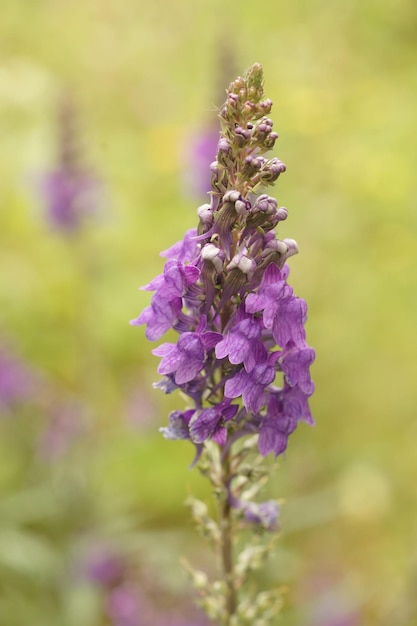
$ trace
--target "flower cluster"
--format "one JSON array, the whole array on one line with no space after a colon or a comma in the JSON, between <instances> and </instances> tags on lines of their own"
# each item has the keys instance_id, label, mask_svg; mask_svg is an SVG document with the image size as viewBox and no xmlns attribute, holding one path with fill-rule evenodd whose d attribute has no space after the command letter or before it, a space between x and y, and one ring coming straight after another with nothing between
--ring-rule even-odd
<instances>
[{"instance_id":1,"label":"flower cluster","mask_svg":"<svg viewBox=\"0 0 417 626\"><path fill-rule=\"evenodd\" d=\"M264 192L265 187L274 183L285 170L285 165L278 159L263 156L273 147L278 136L269 117L272 101L263 98L262 68L255 64L244 78L239 78L229 85L226 101L219 114L221 129L216 161L211 164L211 183L210 202L198 207L199 225L185 234L184 239L161 254L167 258L163 273L143 288L154 292L150 305L131 324L137 325L147 324L146 335L149 340L158 340L169 330L174 329L179 335L176 343L164 343L152 351L162 359L157 371L165 378L156 385L168 393L178 389L190 398L190 408L170 414L169 426L161 430L167 439L190 439L200 450L205 441L212 439L222 446L246 434L259 433L258 447L261 454L281 454L286 449L288 437L295 429L299 420L314 423L307 402L314 389L309 370L316 354L306 343L305 327L307 308L305 301L295 296L287 280L289 271L286 260L298 251L294 240L277 238L274 228L287 217L287 209L278 206L277 201Z\"/></svg>"}]
</instances>

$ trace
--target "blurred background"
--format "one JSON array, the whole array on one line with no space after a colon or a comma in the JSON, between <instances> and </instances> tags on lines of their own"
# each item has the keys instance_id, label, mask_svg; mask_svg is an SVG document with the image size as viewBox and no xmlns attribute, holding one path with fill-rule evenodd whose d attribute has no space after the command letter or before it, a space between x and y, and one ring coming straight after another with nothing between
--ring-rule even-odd
<instances>
[{"instance_id":1,"label":"blurred background","mask_svg":"<svg viewBox=\"0 0 417 626\"><path fill-rule=\"evenodd\" d=\"M183 503L187 495L207 496L207 488L196 470L189 469L194 449L185 442L166 442L157 430L183 401L152 389L158 363L142 330L128 325L149 302L150 294L136 290L163 269L160 253L196 224L196 208L207 200L207 165L213 160L217 133L215 107L222 103L227 84L256 60L264 65L266 95L275 102L271 117L280 136L274 152L288 166L273 192L290 213L279 234L297 239L301 254L291 259L291 284L309 304L308 340L318 354L312 373L317 387L311 403L317 426L300 425L291 438L285 458L279 458L267 496L283 498L281 538L258 582L266 587L286 587L284 609L277 623L287 626L410 626L417 624L416 421L417 391L417 239L416 184L417 6L413 0L353 0L347 3L300 0L231 1L3 0L0 36L0 621L6 626L187 626L207 623L193 610L189 585L178 558L183 555L202 568L214 567L206 547L197 537Z\"/></svg>"}]
</instances>

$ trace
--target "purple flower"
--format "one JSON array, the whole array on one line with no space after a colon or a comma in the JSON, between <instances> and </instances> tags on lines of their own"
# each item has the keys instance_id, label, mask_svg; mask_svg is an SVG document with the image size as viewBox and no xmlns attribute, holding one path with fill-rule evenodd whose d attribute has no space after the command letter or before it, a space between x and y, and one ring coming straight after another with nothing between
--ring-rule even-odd
<instances>
[{"instance_id":1,"label":"purple flower","mask_svg":"<svg viewBox=\"0 0 417 626\"><path fill-rule=\"evenodd\" d=\"M144 309L137 319L131 320L130 324L136 326L147 324L146 337L151 341L155 341L161 338L166 332L172 328L178 319L182 308L182 302L181 298L175 298L171 301L167 301L161 297L158 297L156 293L152 299L150 306Z\"/></svg>"},{"instance_id":2,"label":"purple flower","mask_svg":"<svg viewBox=\"0 0 417 626\"><path fill-rule=\"evenodd\" d=\"M126 564L120 555L115 552L112 548L104 544L95 544L84 557L82 565L82 573L87 579L94 583L104 587L110 587L122 580L126 569Z\"/></svg>"},{"instance_id":3,"label":"purple flower","mask_svg":"<svg viewBox=\"0 0 417 626\"><path fill-rule=\"evenodd\" d=\"M63 168L48 172L42 179L40 189L47 207L48 218L52 226L63 232L72 233L77 231L86 215L94 213L97 209L100 196L100 186L97 180L86 172Z\"/></svg>"},{"instance_id":4,"label":"purple flower","mask_svg":"<svg viewBox=\"0 0 417 626\"><path fill-rule=\"evenodd\" d=\"M58 119L58 142L59 162L57 167L45 174L40 181L40 191L47 208L47 217L53 227L67 234L78 232L84 217L95 212L100 201L102 188L99 180L80 164L80 153L74 104L69 97L65 97L60 104Z\"/></svg>"},{"instance_id":5,"label":"purple flower","mask_svg":"<svg viewBox=\"0 0 417 626\"><path fill-rule=\"evenodd\" d=\"M267 358L265 349L261 345L260 359L249 373L244 368L236 374L233 378L226 381L225 388L225 396L228 398L236 398L241 395L246 409L255 413L259 411L263 405L265 400L265 390L274 380L276 375L275 362L279 356L279 353L271 353Z\"/></svg>"},{"instance_id":6,"label":"purple flower","mask_svg":"<svg viewBox=\"0 0 417 626\"><path fill-rule=\"evenodd\" d=\"M192 265L183 265L183 263L175 259L170 259L165 265L163 274L157 277L148 284L141 288L144 290L151 291L156 291L163 295L164 299L171 300L175 298L183 296L186 292L187 288L198 280L201 271L196 267Z\"/></svg>"},{"instance_id":7,"label":"purple flower","mask_svg":"<svg viewBox=\"0 0 417 626\"><path fill-rule=\"evenodd\" d=\"M10 411L17 405L28 400L32 397L36 384L36 378L33 372L23 362L4 347L0 347L0 412L5 411Z\"/></svg>"},{"instance_id":8,"label":"purple flower","mask_svg":"<svg viewBox=\"0 0 417 626\"><path fill-rule=\"evenodd\" d=\"M157 292L152 297L151 305L144 310L139 317L129 323L133 325L147 324L146 335L149 340L158 340L170 329L176 325L181 323L180 318L182 317L182 324L187 324L187 318L181 314L183 303L182 296L192 302L195 297L188 293L189 289L198 279L201 271L193 265L185 265L176 259L170 259L165 265L163 273L141 289Z\"/></svg>"},{"instance_id":9,"label":"purple flower","mask_svg":"<svg viewBox=\"0 0 417 626\"><path fill-rule=\"evenodd\" d=\"M136 590L129 586L125 585L116 588L109 594L107 602L107 608L108 614L112 622L113 626L141 626L143 616L142 609Z\"/></svg>"},{"instance_id":10,"label":"purple flower","mask_svg":"<svg viewBox=\"0 0 417 626\"><path fill-rule=\"evenodd\" d=\"M197 228L192 228L187 231L182 239L166 250L160 253L160 256L170 259L174 259L183 263L192 261L198 253L198 245L194 238L197 236Z\"/></svg>"},{"instance_id":11,"label":"purple flower","mask_svg":"<svg viewBox=\"0 0 417 626\"><path fill-rule=\"evenodd\" d=\"M222 359L228 356L230 363L235 364L243 363L245 368L246 372L251 372L254 368L256 364L256 355L259 349L259 341L261 334L261 328L258 322L251 318L242 321L232 328L228 334L216 345L215 352L217 358Z\"/></svg>"},{"instance_id":12,"label":"purple flower","mask_svg":"<svg viewBox=\"0 0 417 626\"><path fill-rule=\"evenodd\" d=\"M40 456L45 460L50 462L55 461L63 457L82 434L85 428L83 408L75 403L66 404L54 406L51 411L48 424L41 436L38 445L38 451Z\"/></svg>"},{"instance_id":13,"label":"purple flower","mask_svg":"<svg viewBox=\"0 0 417 626\"><path fill-rule=\"evenodd\" d=\"M210 408L195 411L189 424L190 437L194 443L199 444L210 438L217 442L220 445L225 445L227 438L227 429L225 424L235 416L239 407L236 405L232 405L227 401Z\"/></svg>"},{"instance_id":14,"label":"purple flower","mask_svg":"<svg viewBox=\"0 0 417 626\"><path fill-rule=\"evenodd\" d=\"M252 502L244 503L241 508L243 509L244 515L247 521L261 526L267 530L272 531L277 530L278 526L279 507L277 502L273 500L270 500L259 504Z\"/></svg>"},{"instance_id":15,"label":"purple flower","mask_svg":"<svg viewBox=\"0 0 417 626\"><path fill-rule=\"evenodd\" d=\"M221 340L221 335L216 332L204 332L205 325L205 318L195 332L186 332L180 335L177 344L165 343L152 351L153 354L163 357L158 368L158 373L163 374L173 374L176 384L179 385L192 381L203 368L206 360L206 351L214 347Z\"/></svg>"},{"instance_id":16,"label":"purple flower","mask_svg":"<svg viewBox=\"0 0 417 626\"><path fill-rule=\"evenodd\" d=\"M288 342L292 340L295 344L305 343L305 334L304 327L307 309L305 301L293 296L292 288L288 286L285 279L288 272L283 272L271 263L267 269L257 293L248 294L245 305L247 312L252 314L263 311L263 322L266 329L271 329L274 339L280 347L285 347Z\"/></svg>"},{"instance_id":17,"label":"purple flower","mask_svg":"<svg viewBox=\"0 0 417 626\"><path fill-rule=\"evenodd\" d=\"M261 419L258 445L260 453L265 456L271 452L276 456L283 453L286 450L289 436L295 429L299 420L303 420L310 424L314 424L308 404L308 396L301 391L298 387L289 387L287 386L282 389L274 390L269 393L267 411L267 415Z\"/></svg>"},{"instance_id":18,"label":"purple flower","mask_svg":"<svg viewBox=\"0 0 417 626\"><path fill-rule=\"evenodd\" d=\"M315 353L313 349L306 345L301 347L296 345L292 342L289 342L279 358L278 361L285 376L285 379L289 386L293 387L298 385L299 389L308 396L312 394L314 390L314 386L310 376L310 366L313 362L315 357Z\"/></svg>"},{"instance_id":19,"label":"purple flower","mask_svg":"<svg viewBox=\"0 0 417 626\"><path fill-rule=\"evenodd\" d=\"M177 440L190 439L189 426L190 421L195 412L194 409L182 412L180 411L174 411L169 414L169 426L158 429L163 433L164 438L171 440Z\"/></svg>"},{"instance_id":20,"label":"purple flower","mask_svg":"<svg viewBox=\"0 0 417 626\"><path fill-rule=\"evenodd\" d=\"M215 160L219 138L219 132L217 128L210 127L195 134L193 138L190 138L187 144L187 150L184 159L186 164L185 173L185 188L188 194L197 198L209 193L211 187L210 164Z\"/></svg>"}]
</instances>

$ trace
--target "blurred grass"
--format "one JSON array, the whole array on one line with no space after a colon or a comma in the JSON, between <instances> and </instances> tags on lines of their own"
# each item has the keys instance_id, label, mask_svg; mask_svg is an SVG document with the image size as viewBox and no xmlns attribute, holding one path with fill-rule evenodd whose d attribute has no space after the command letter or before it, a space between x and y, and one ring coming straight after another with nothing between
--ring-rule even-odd
<instances>
[{"instance_id":1,"label":"blurred grass","mask_svg":"<svg viewBox=\"0 0 417 626\"><path fill-rule=\"evenodd\" d=\"M79 461L87 476L82 491L96 513L79 512L78 526L121 526L128 520L137 528L184 528L189 514L181 505L189 490L204 494L203 480L188 468L194 452L185 444L165 442L156 433L171 409L181 405L180 398L163 398L151 389L154 427L134 428L127 421L127 401L135 386L148 389L157 365L142 331L127 324L148 302L149 294L136 291L163 267L158 254L195 224L195 209L205 198L190 199L181 186L184 164L180 157L182 138L211 122L217 85L233 77L221 77L218 48L227 41L239 72L255 60L264 65L267 95L274 101L273 119L280 136L276 152L289 169L276 188L278 200L290 210L280 235L296 238L301 254L291 260L291 279L297 293L309 302L308 338L318 353L313 372L317 389L312 401L317 427L299 427L274 479L273 494L285 497L281 546L270 566L270 579L297 585L329 570L349 581L364 624L382 624L390 604L406 590L416 557L415 488L416 378L417 237L415 155L417 76L415 72L417 9L412 0L330 3L323 0L261 3L243 2L146 3L106 1L4 0L0 25L0 173L0 281L1 333L10 337L26 359L65 394L81 397L92 414L92 429ZM79 108L86 159L104 181L106 202L77 243L49 231L35 186L37 176L53 166L55 155L55 106L62 89L71 89ZM19 442L7 426L1 427L0 482L5 491L26 489L24 470L19 483ZM302 623L288 600L287 623ZM0 610L11 620L7 602L0 593ZM33 623L45 623L45 606ZM28 623L17 617L7 625Z\"/></svg>"}]
</instances>

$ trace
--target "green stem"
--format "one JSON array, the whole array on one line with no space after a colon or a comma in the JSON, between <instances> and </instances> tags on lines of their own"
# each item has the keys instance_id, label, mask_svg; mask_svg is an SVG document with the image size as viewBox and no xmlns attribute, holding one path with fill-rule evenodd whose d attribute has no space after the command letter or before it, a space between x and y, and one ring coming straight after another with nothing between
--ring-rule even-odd
<instances>
[{"instance_id":1,"label":"green stem","mask_svg":"<svg viewBox=\"0 0 417 626\"><path fill-rule=\"evenodd\" d=\"M231 625L231 617L235 614L237 606L237 595L235 585L233 569L233 527L231 513L231 507L228 496L228 486L230 478L230 451L229 449L222 459L222 474L223 496L220 506L221 553L221 561L224 580L226 584L227 593L226 600L226 617L225 626Z\"/></svg>"}]
</instances>

